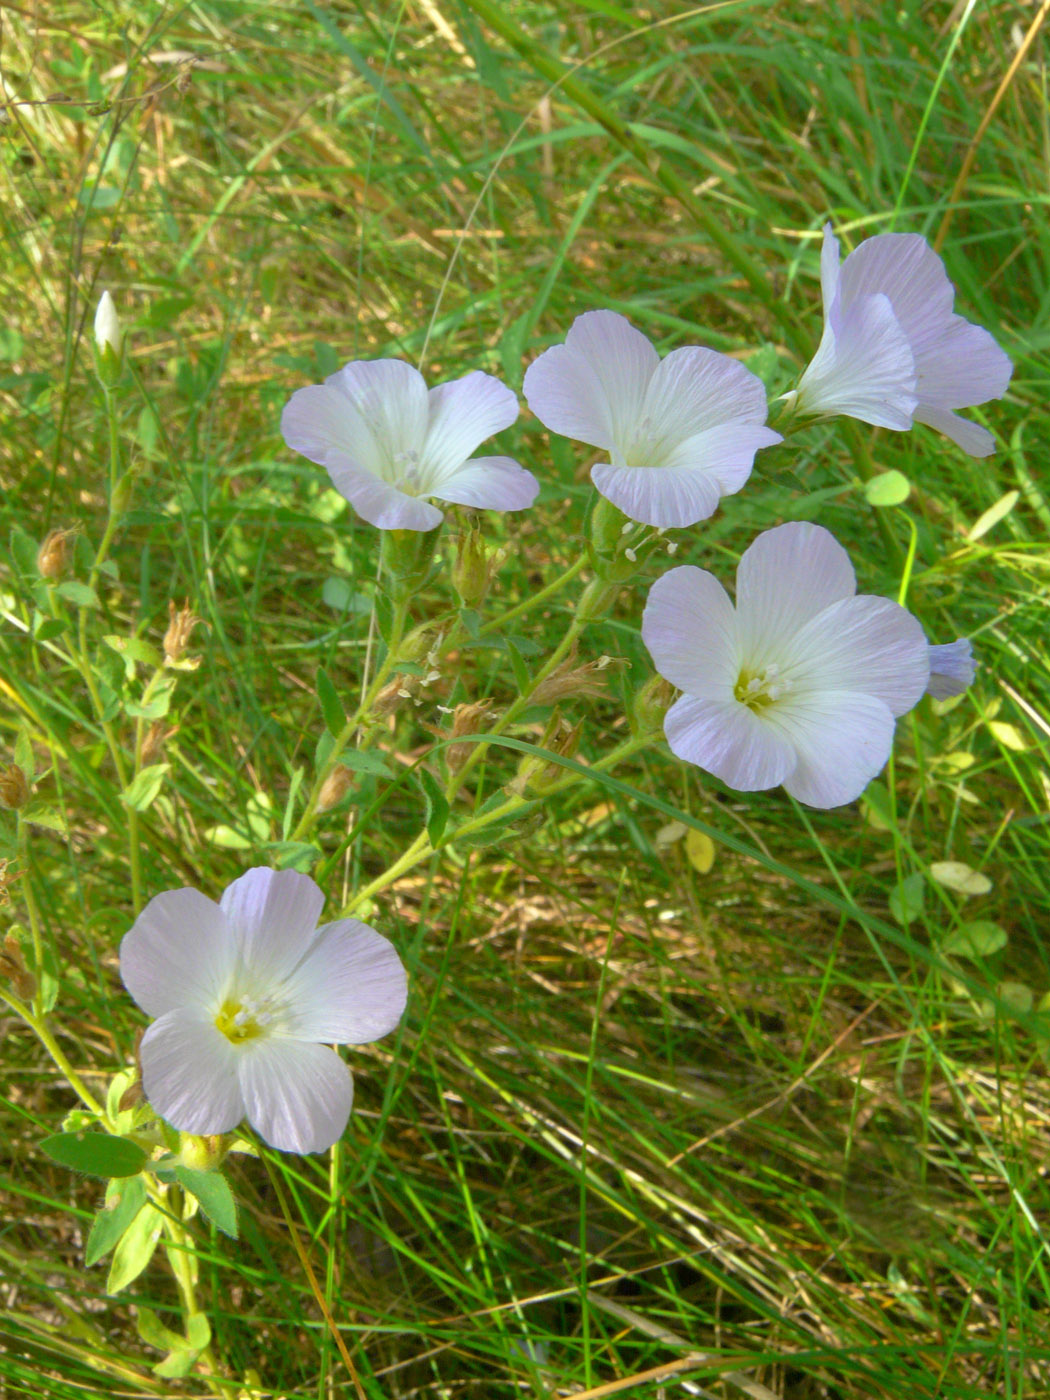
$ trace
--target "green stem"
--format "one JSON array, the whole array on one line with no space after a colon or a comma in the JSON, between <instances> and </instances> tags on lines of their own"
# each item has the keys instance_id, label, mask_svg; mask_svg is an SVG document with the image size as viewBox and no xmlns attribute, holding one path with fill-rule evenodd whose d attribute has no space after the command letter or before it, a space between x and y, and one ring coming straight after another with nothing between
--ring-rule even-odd
<instances>
[{"instance_id":1,"label":"green stem","mask_svg":"<svg viewBox=\"0 0 1050 1400\"><path fill-rule=\"evenodd\" d=\"M38 910L32 888L28 834L28 825L20 811L17 815L17 850L20 870L22 877L21 884L33 945L34 973L37 983L37 988L33 998L33 1014L42 1015L41 1003L43 994L43 975L44 969L43 940Z\"/></svg>"},{"instance_id":2,"label":"green stem","mask_svg":"<svg viewBox=\"0 0 1050 1400\"><path fill-rule=\"evenodd\" d=\"M316 776L307 799L306 806L299 821L289 839L293 841L302 841L312 828L321 791L327 779L337 766L341 753L352 740L399 661L399 648L403 638L408 612L408 599L401 599L396 604L386 656L356 709L336 738L331 755Z\"/></svg>"},{"instance_id":3,"label":"green stem","mask_svg":"<svg viewBox=\"0 0 1050 1400\"><path fill-rule=\"evenodd\" d=\"M92 1111L108 1130L112 1131L112 1125L104 1108L87 1087L74 1069L49 1028L44 1018L0 986L0 999L26 1023L45 1047L71 1087L88 1109Z\"/></svg>"},{"instance_id":4,"label":"green stem","mask_svg":"<svg viewBox=\"0 0 1050 1400\"><path fill-rule=\"evenodd\" d=\"M586 552L582 552L573 564L552 582L499 616L482 625L478 630L479 636L485 636L493 632L498 632L505 628L506 624L546 601L580 573L589 561Z\"/></svg>"}]
</instances>

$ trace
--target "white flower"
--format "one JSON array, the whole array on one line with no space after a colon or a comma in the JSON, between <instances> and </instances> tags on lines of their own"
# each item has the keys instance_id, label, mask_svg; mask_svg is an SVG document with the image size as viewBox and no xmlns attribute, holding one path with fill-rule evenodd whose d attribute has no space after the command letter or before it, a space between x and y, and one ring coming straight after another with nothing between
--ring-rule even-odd
<instances>
[{"instance_id":1,"label":"white flower","mask_svg":"<svg viewBox=\"0 0 1050 1400\"><path fill-rule=\"evenodd\" d=\"M781 435L764 426L767 414L766 393L760 380L737 361L707 348L683 347L672 351L661 361L651 342L618 313L594 310L577 317L562 344L542 352L525 374L524 393L532 411L548 429L607 451L611 460L591 467L591 478L598 491L634 521L663 528L688 526L712 515L722 495L735 494L749 478L757 450L781 441Z\"/></svg>"},{"instance_id":2,"label":"white flower","mask_svg":"<svg viewBox=\"0 0 1050 1400\"><path fill-rule=\"evenodd\" d=\"M535 478L510 457L469 457L484 439L514 423L519 411L516 396L493 377L478 371L429 389L418 370L399 360L352 361L321 384L297 390L282 411L281 430L287 445L327 469L335 487L366 521L383 529L431 530L441 523L444 514L424 497L481 509L516 510L530 506L539 488Z\"/></svg>"},{"instance_id":3,"label":"white flower","mask_svg":"<svg viewBox=\"0 0 1050 1400\"><path fill-rule=\"evenodd\" d=\"M737 571L736 608L714 575L689 565L674 568L653 584L643 616L642 635L659 673L685 693L666 712L665 733L676 755L713 773L731 788L750 792L782 784L797 800L826 809L852 801L889 760L896 717L911 709L923 694L930 674L929 647L918 620L888 598L855 594L855 576L847 554L827 530L811 524L789 523L760 534L742 556Z\"/></svg>"},{"instance_id":4,"label":"white flower","mask_svg":"<svg viewBox=\"0 0 1050 1400\"><path fill-rule=\"evenodd\" d=\"M970 639L963 638L949 644L931 645L929 650L930 672L927 693L937 699L946 699L962 693L972 684L976 673L976 663L973 657Z\"/></svg>"},{"instance_id":5,"label":"white flower","mask_svg":"<svg viewBox=\"0 0 1050 1400\"><path fill-rule=\"evenodd\" d=\"M245 1117L266 1141L280 1150L304 1153L326 1150L342 1135L354 1097L350 1071L329 1043L368 1043L396 1028L407 999L406 973L391 943L366 925L350 918L316 927L325 899L316 883L303 873L254 868L228 886L218 905L190 887L166 892L151 899L121 943L120 962L124 984L141 1008L156 1019L146 1032L140 1049L144 1091L155 1110L176 1128L199 1136L233 1130Z\"/></svg>"},{"instance_id":6,"label":"white flower","mask_svg":"<svg viewBox=\"0 0 1050 1400\"><path fill-rule=\"evenodd\" d=\"M864 241L839 266L839 246L829 224L825 225L821 261L821 277L825 319L823 336L815 356L801 378L796 397L797 408L808 414L852 416L875 425L903 431L920 421L947 435L972 456L987 456L995 449L994 437L985 429L952 411L1003 396L1012 374L1012 363L988 332L953 313L954 290L940 257L919 234L881 234Z\"/></svg>"},{"instance_id":7,"label":"white flower","mask_svg":"<svg viewBox=\"0 0 1050 1400\"><path fill-rule=\"evenodd\" d=\"M123 329L110 293L106 289L101 295L94 318L94 336L97 349L101 355L108 349L119 359L123 343Z\"/></svg>"}]
</instances>

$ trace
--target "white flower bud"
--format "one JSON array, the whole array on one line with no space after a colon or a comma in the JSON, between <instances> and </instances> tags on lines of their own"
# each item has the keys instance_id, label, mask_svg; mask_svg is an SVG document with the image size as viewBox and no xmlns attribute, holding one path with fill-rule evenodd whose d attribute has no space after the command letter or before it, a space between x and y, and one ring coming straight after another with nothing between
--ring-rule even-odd
<instances>
[{"instance_id":1,"label":"white flower bud","mask_svg":"<svg viewBox=\"0 0 1050 1400\"><path fill-rule=\"evenodd\" d=\"M96 345L100 355L108 347L115 356L120 357L123 344L123 329L110 293L106 289L100 298L94 320L94 333Z\"/></svg>"}]
</instances>

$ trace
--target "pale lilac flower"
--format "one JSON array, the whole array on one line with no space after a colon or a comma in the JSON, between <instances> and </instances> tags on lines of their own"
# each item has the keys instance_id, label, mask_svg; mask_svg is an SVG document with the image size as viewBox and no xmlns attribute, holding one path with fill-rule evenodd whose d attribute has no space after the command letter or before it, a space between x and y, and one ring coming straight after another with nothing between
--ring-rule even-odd
<instances>
[{"instance_id":1,"label":"pale lilac flower","mask_svg":"<svg viewBox=\"0 0 1050 1400\"><path fill-rule=\"evenodd\" d=\"M354 1092L350 1072L330 1043L368 1043L395 1029L407 1001L406 974L392 943L363 923L349 918L317 926L325 898L313 879L296 872L254 868L228 886L218 905L190 887L161 893L149 902L121 943L120 966L125 986L142 1009L156 1019L143 1036L140 1050L144 1092L157 1113L178 1129L201 1136L231 1132L245 1117L266 1142L283 1151L320 1152L338 1140L347 1125Z\"/></svg>"},{"instance_id":2,"label":"pale lilac flower","mask_svg":"<svg viewBox=\"0 0 1050 1400\"><path fill-rule=\"evenodd\" d=\"M480 509L519 510L531 504L539 490L535 478L510 457L470 457L483 440L513 423L519 413L516 396L492 376L476 371L428 390L420 372L400 360L352 361L321 384L296 390L282 412L281 430L287 445L328 470L334 486L366 521L381 528L428 531L441 523L444 514L424 497Z\"/></svg>"},{"instance_id":3,"label":"pale lilac flower","mask_svg":"<svg viewBox=\"0 0 1050 1400\"><path fill-rule=\"evenodd\" d=\"M968 638L961 638L950 644L931 645L929 650L930 676L925 692L935 698L943 700L963 693L973 682L976 672L976 663L973 657L972 644Z\"/></svg>"},{"instance_id":4,"label":"pale lilac flower","mask_svg":"<svg viewBox=\"0 0 1050 1400\"><path fill-rule=\"evenodd\" d=\"M839 266L839 244L828 223L824 228L821 274L825 321L823 335L815 357L803 374L795 398L797 409L808 414L852 416L878 426L904 431L919 421L947 435L972 456L988 456L996 446L991 432L953 412L1003 396L1013 367L990 333L953 313L954 290L938 254L917 234L879 234L863 242Z\"/></svg>"},{"instance_id":5,"label":"pale lilac flower","mask_svg":"<svg viewBox=\"0 0 1050 1400\"><path fill-rule=\"evenodd\" d=\"M666 712L665 733L676 755L714 774L732 788L748 792L783 785L798 801L826 809L854 800L888 761L897 717L916 705L930 676L930 649L918 620L888 598L856 594L855 576L847 553L824 527L794 522L764 532L744 552L737 570L736 607L713 575L691 565L674 568L653 584L643 616L642 635L659 673L685 693Z\"/></svg>"},{"instance_id":6,"label":"pale lilac flower","mask_svg":"<svg viewBox=\"0 0 1050 1400\"><path fill-rule=\"evenodd\" d=\"M781 436L765 426L767 403L762 382L737 361L704 347L684 347L673 350L661 361L652 343L624 317L611 311L592 311L577 317L562 344L542 352L525 374L524 393L532 411L548 429L607 451L611 462L594 464L590 475L597 490L633 520L661 528L688 526L711 516L722 496L738 492L750 475L757 450L781 441Z\"/></svg>"}]
</instances>

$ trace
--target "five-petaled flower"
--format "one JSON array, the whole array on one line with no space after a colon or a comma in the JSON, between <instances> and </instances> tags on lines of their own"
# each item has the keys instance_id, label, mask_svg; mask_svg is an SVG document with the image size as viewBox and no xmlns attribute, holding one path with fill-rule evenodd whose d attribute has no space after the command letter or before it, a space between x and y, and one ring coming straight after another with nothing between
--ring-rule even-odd
<instances>
[{"instance_id":1,"label":"five-petaled flower","mask_svg":"<svg viewBox=\"0 0 1050 1400\"><path fill-rule=\"evenodd\" d=\"M476 371L428 390L422 375L406 362L390 359L350 362L323 383L296 390L282 412L281 430L287 445L328 470L334 486L366 521L380 528L428 531L441 524L444 514L425 497L478 509L519 510L531 504L539 490L535 478L510 457L470 457L482 440L514 423L519 410L515 395L492 376Z\"/></svg>"},{"instance_id":2,"label":"five-petaled flower","mask_svg":"<svg viewBox=\"0 0 1050 1400\"><path fill-rule=\"evenodd\" d=\"M120 944L120 973L132 997L154 1020L140 1043L143 1087L154 1109L175 1127L192 1134L209 1135L231 1131L246 1117L266 1142L283 1151L318 1152L330 1147L346 1129L354 1090L349 1068L329 1045L369 1043L395 1029L407 1001L406 974L392 943L358 920L345 919L317 926L325 898L316 883L303 873L254 868L228 886L218 905L190 887L161 893L148 903Z\"/></svg>"},{"instance_id":3,"label":"five-petaled flower","mask_svg":"<svg viewBox=\"0 0 1050 1400\"><path fill-rule=\"evenodd\" d=\"M874 425L905 431L919 421L947 435L972 456L987 456L995 449L994 437L985 429L953 411L1003 397L1012 373L1012 363L988 332L953 313L954 290L938 254L917 234L879 234L863 242L839 265L839 246L829 224L825 225L821 261L824 331L817 353L803 374L794 398L797 409L807 414L852 416Z\"/></svg>"},{"instance_id":4,"label":"five-petaled flower","mask_svg":"<svg viewBox=\"0 0 1050 1400\"><path fill-rule=\"evenodd\" d=\"M737 573L736 608L714 575L690 565L672 569L653 584L643 616L642 635L660 674L684 692L665 714L665 732L672 751L740 791L757 791L782 784L800 802L828 809L854 800L887 762L892 746L895 718L912 709L929 685L932 654L964 681L963 658L951 648L929 647L918 619L890 599L857 593L850 557L826 529L811 524L789 523L761 533L741 557Z\"/></svg>"},{"instance_id":5,"label":"five-petaled flower","mask_svg":"<svg viewBox=\"0 0 1050 1400\"><path fill-rule=\"evenodd\" d=\"M525 373L524 392L531 410L548 429L607 451L611 461L592 465L591 478L597 490L631 519L660 528L688 526L712 515L722 496L737 492L749 478L757 450L783 440L765 425L768 401L761 381L737 361L705 347L680 347L661 360L651 342L618 313L603 310L584 313L575 320L563 343L544 351Z\"/></svg>"}]
</instances>

